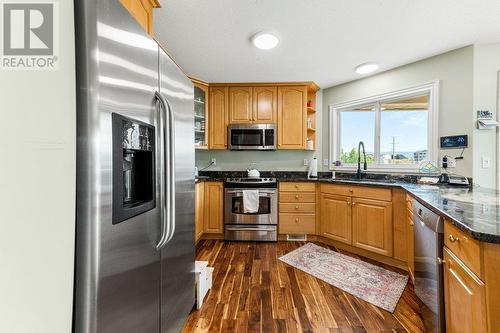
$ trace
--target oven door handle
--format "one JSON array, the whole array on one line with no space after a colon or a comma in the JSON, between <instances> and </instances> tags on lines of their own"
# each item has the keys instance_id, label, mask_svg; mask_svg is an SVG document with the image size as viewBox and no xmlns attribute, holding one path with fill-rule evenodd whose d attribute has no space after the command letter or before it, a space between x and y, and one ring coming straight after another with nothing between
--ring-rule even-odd
<instances>
[{"instance_id":1,"label":"oven door handle","mask_svg":"<svg viewBox=\"0 0 500 333\"><path fill-rule=\"evenodd\" d=\"M244 227L226 227L226 230L229 231L274 231L275 229L264 228L252 227L248 228Z\"/></svg>"},{"instance_id":2,"label":"oven door handle","mask_svg":"<svg viewBox=\"0 0 500 333\"><path fill-rule=\"evenodd\" d=\"M276 191L260 191L259 189L259 195L262 194L270 194L268 195L276 194ZM242 196L243 192L241 191L236 191L238 190L230 191L232 190L225 192L228 194L241 194Z\"/></svg>"}]
</instances>

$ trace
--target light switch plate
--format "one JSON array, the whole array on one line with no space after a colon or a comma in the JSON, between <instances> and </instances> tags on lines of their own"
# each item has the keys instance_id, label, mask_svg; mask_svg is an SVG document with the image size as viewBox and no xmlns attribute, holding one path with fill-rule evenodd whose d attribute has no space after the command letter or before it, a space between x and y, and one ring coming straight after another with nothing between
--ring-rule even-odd
<instances>
[{"instance_id":1,"label":"light switch plate","mask_svg":"<svg viewBox=\"0 0 500 333\"><path fill-rule=\"evenodd\" d=\"M491 159L488 157L483 156L481 159L481 164L483 169L489 169L491 165Z\"/></svg>"},{"instance_id":2,"label":"light switch plate","mask_svg":"<svg viewBox=\"0 0 500 333\"><path fill-rule=\"evenodd\" d=\"M309 162L309 160L308 159L304 159L303 164L304 166L308 166Z\"/></svg>"},{"instance_id":3,"label":"light switch plate","mask_svg":"<svg viewBox=\"0 0 500 333\"><path fill-rule=\"evenodd\" d=\"M324 159L323 162L323 166L329 166L329 162L328 159Z\"/></svg>"}]
</instances>

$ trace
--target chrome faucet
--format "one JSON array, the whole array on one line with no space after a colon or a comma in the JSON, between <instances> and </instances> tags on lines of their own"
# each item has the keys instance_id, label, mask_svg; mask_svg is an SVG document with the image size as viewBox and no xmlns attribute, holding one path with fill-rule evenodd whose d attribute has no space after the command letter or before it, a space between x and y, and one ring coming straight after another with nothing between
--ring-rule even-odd
<instances>
[{"instance_id":1,"label":"chrome faucet","mask_svg":"<svg viewBox=\"0 0 500 333\"><path fill-rule=\"evenodd\" d=\"M366 172L367 168L367 164L365 148L363 141L360 141L358 145L358 156L357 175L357 179L361 179L362 178L361 163L361 147L362 149L362 150L364 158L364 166L363 168Z\"/></svg>"}]
</instances>

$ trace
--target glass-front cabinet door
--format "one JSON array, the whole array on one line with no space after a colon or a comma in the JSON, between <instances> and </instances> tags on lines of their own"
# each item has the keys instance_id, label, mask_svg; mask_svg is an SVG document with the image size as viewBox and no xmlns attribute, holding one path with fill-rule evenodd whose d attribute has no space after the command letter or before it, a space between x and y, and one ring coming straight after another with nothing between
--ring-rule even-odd
<instances>
[{"instance_id":1,"label":"glass-front cabinet door","mask_svg":"<svg viewBox=\"0 0 500 333\"><path fill-rule=\"evenodd\" d=\"M195 141L195 149L208 149L208 139L206 127L206 123L208 110L208 87L202 84L194 83L194 119Z\"/></svg>"}]
</instances>

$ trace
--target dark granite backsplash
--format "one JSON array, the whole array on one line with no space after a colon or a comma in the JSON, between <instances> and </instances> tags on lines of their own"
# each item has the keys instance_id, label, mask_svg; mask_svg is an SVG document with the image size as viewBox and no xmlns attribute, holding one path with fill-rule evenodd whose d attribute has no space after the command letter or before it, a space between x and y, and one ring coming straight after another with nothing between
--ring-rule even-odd
<instances>
[{"instance_id":1,"label":"dark granite backsplash","mask_svg":"<svg viewBox=\"0 0 500 333\"><path fill-rule=\"evenodd\" d=\"M260 176L263 178L277 178L278 180L297 179L307 179L307 172L299 171L260 171ZM247 171L200 171L199 174L200 177L208 177L211 179L242 178L247 177ZM331 172L318 172L318 178L321 179L327 178L331 178Z\"/></svg>"},{"instance_id":2,"label":"dark granite backsplash","mask_svg":"<svg viewBox=\"0 0 500 333\"><path fill-rule=\"evenodd\" d=\"M383 174L367 173L363 175L363 179L369 180L392 181L411 183L416 183L420 177L420 175L392 174ZM279 180L307 180L307 172L303 171L260 171L261 178L276 178ZM205 177L212 179L222 180L228 178L238 178L247 177L247 171L200 171L198 176ZM340 172L336 172L335 179L355 179L355 173ZM318 172L318 179L331 179L332 175L332 172Z\"/></svg>"}]
</instances>

